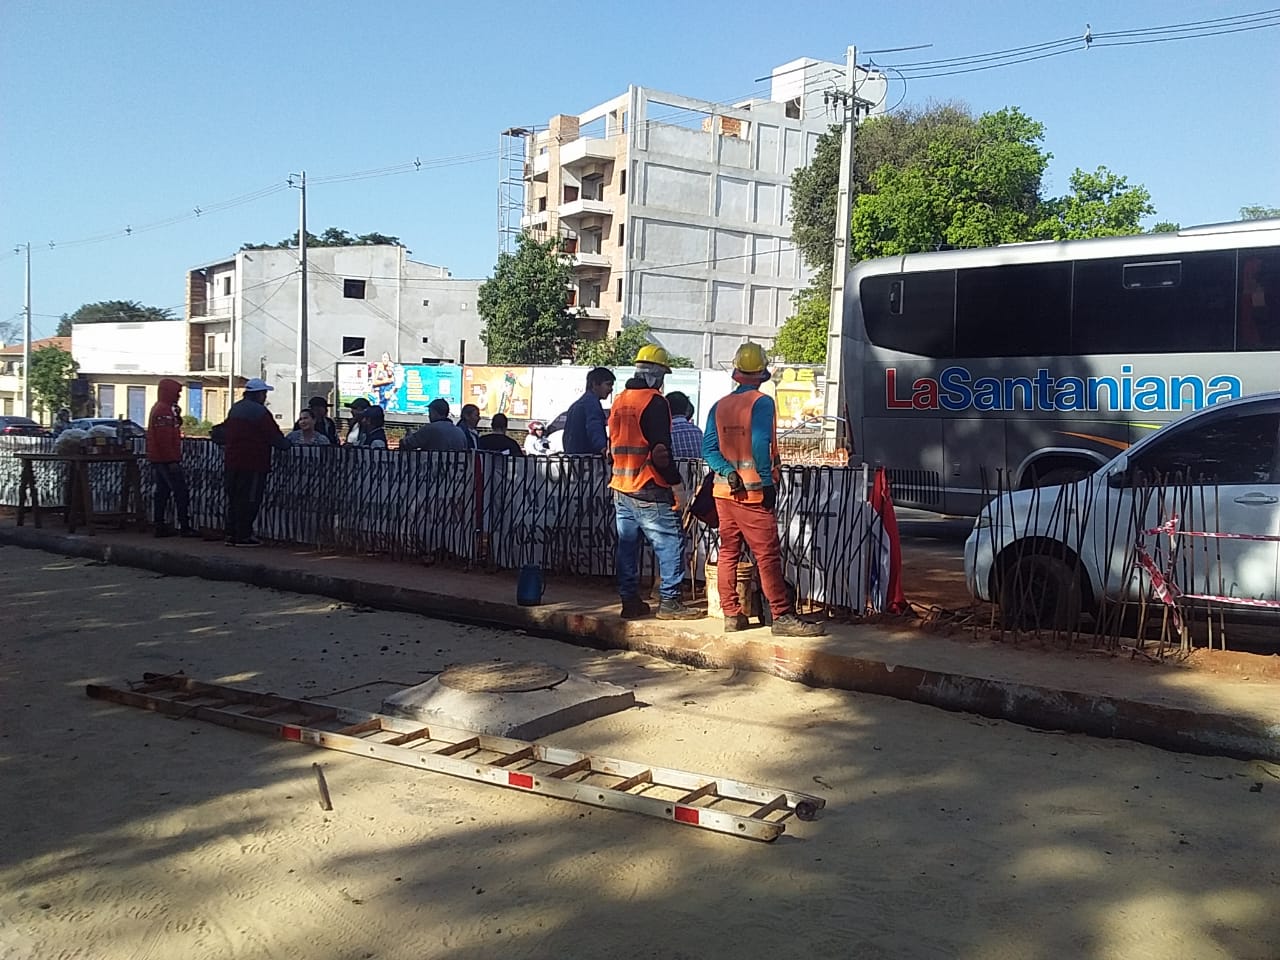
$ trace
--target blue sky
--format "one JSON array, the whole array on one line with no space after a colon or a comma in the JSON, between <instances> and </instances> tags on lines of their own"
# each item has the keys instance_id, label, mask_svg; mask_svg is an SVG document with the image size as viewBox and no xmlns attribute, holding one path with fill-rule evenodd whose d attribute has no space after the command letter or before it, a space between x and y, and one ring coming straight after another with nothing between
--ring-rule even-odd
<instances>
[{"instance_id":1,"label":"blue sky","mask_svg":"<svg viewBox=\"0 0 1280 960\"><path fill-rule=\"evenodd\" d=\"M1082 34L1087 21L1095 34L1266 10L1263 2L1005 2L867 4L774 2L605 4L562 1L554 4L386 2L225 2L201 7L149 0L125 3L7 0L0 44L0 87L4 92L0 163L0 321L22 309L23 265L11 245L31 240L36 335L51 334L58 315L91 300L134 299L182 312L184 270L230 253L246 241L277 241L297 228L297 192L283 189L233 207L101 242L68 244L187 215L283 183L290 172L306 169L311 179L425 161L420 172L311 186L308 227L398 234L418 259L447 266L459 277L485 277L496 256L497 135L511 125L544 124L553 113L580 111L637 84L720 102L768 92L753 79L800 55L841 60L848 42L864 50L932 43L930 50L876 56L882 63L964 56ZM1159 218L1189 224L1233 219L1245 203L1280 204L1280 28L1194 40L1084 51L996 70L910 82L906 103L958 98L980 111L1015 105L1045 124L1051 161L1047 189L1061 193L1073 168L1106 165L1151 189ZM448 156L468 160L434 167L428 162Z\"/></svg>"}]
</instances>

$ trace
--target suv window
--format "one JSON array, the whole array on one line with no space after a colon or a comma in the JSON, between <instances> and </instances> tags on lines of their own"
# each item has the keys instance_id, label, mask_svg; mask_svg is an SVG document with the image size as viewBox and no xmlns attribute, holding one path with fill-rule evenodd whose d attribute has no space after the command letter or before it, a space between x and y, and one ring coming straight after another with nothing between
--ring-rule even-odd
<instances>
[{"instance_id":1,"label":"suv window","mask_svg":"<svg viewBox=\"0 0 1280 960\"><path fill-rule=\"evenodd\" d=\"M1170 430L1166 436L1154 442L1134 457L1127 472L1127 483L1243 484L1280 483L1280 462L1277 457L1280 440L1280 412L1271 412L1206 418L1186 428Z\"/></svg>"}]
</instances>

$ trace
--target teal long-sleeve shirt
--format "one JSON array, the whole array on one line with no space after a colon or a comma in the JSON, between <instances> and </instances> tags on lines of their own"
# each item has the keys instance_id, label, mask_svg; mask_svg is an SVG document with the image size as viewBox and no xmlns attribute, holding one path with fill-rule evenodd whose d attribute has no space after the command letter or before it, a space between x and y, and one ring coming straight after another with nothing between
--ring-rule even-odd
<instances>
[{"instance_id":1,"label":"teal long-sleeve shirt","mask_svg":"<svg viewBox=\"0 0 1280 960\"><path fill-rule=\"evenodd\" d=\"M762 394L752 408L751 428L752 444L752 455L763 486L773 486L771 447L775 424L775 401L767 395ZM721 452L719 444L716 417L718 402L710 411L704 433L702 450L703 458L711 469L721 476L726 476L734 469ZM738 394L750 391L758 391L758 387L753 385L742 385L734 392Z\"/></svg>"}]
</instances>

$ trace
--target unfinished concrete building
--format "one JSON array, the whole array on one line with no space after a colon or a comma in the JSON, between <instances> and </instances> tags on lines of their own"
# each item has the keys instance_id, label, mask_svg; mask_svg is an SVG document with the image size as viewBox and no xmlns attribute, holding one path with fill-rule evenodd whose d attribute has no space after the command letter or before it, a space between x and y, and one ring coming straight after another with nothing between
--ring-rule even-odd
<instances>
[{"instance_id":1,"label":"unfinished concrete building","mask_svg":"<svg viewBox=\"0 0 1280 960\"><path fill-rule=\"evenodd\" d=\"M574 305L582 309L581 332L601 337L629 322L646 321L662 345L706 368L726 363L744 337L769 343L793 310L792 296L808 283L808 272L790 241L790 180L794 170L811 162L818 138L837 119L827 95L843 87L844 65L804 59L774 69L769 98L721 104L637 86L580 114L553 116L545 129L512 131L523 145L522 196L499 190L507 205L518 204L520 227L539 237L562 236L575 263ZM887 85L883 74L860 69L857 79L858 118L882 113ZM504 220L500 202L500 241Z\"/></svg>"}]
</instances>

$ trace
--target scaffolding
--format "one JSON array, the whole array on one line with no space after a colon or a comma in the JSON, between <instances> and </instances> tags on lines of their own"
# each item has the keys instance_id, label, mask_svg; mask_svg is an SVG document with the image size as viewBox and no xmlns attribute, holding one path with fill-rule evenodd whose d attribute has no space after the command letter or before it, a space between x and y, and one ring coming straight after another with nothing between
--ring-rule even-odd
<instances>
[{"instance_id":1,"label":"scaffolding","mask_svg":"<svg viewBox=\"0 0 1280 960\"><path fill-rule=\"evenodd\" d=\"M517 239L522 229L522 219L524 215L526 167L528 162L526 140L535 131L525 127L511 127L500 134L498 202L498 254L515 252Z\"/></svg>"}]
</instances>

